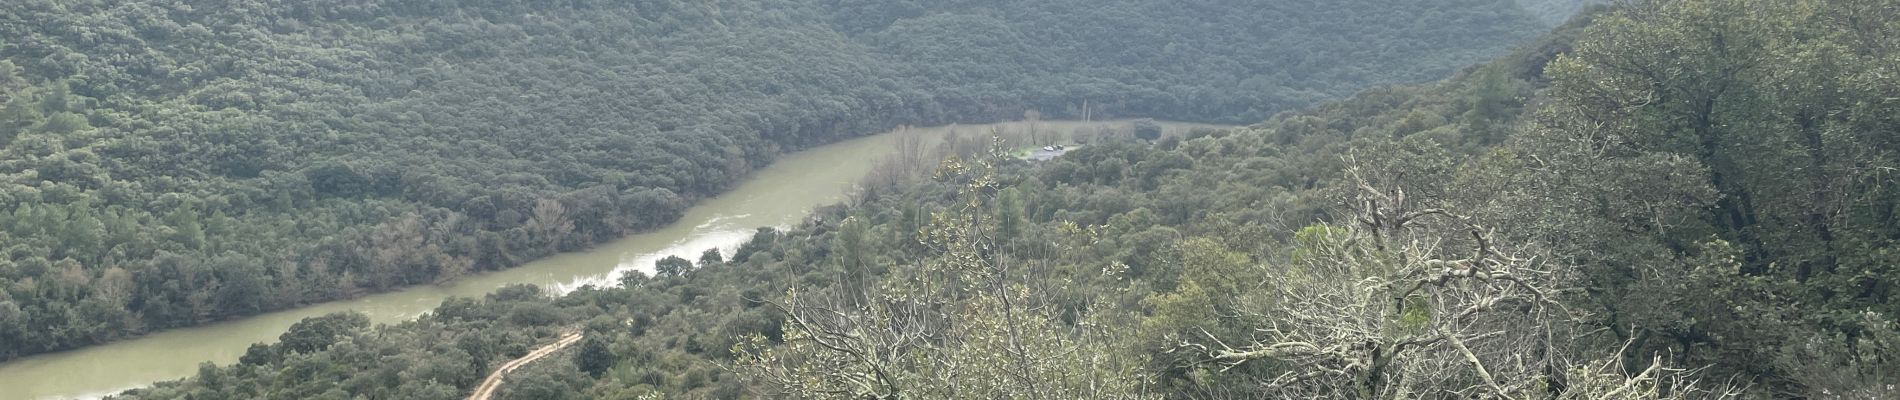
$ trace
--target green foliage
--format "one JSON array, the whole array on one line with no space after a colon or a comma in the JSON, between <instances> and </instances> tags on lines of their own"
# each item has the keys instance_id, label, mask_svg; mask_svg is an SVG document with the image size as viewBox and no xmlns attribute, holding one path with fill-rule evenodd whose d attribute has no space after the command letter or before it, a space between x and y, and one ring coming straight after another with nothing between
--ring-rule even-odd
<instances>
[{"instance_id":1,"label":"green foliage","mask_svg":"<svg viewBox=\"0 0 1900 400\"><path fill-rule=\"evenodd\" d=\"M1096 313L1095 304L1064 303L1062 290L1034 287L1036 283L1016 277L1039 273L1030 261L983 251L1014 238L989 233L1006 222L989 215L1007 214L992 207L1020 207L1006 189L999 197L995 162L1008 159L998 138L989 153L970 160L948 160L936 178L956 187L957 198L948 211L933 215L934 224L919 234L935 254L916 265L893 270L871 293L825 290L805 295L793 290L784 301L773 303L785 316L783 340L776 344L758 334L739 344L737 366L773 394L795 398L855 397L860 398L938 398L971 397L1005 399L1138 398L1143 381L1134 369L1140 359L1109 351L1081 352L1075 349L1105 349L1121 346L1126 330L1105 328L1119 317L1113 312ZM868 299L878 299L869 306L857 306Z\"/></svg>"},{"instance_id":2,"label":"green foliage","mask_svg":"<svg viewBox=\"0 0 1900 400\"><path fill-rule=\"evenodd\" d=\"M1438 5L1386 0L1304 1L1271 7L1224 0L1185 7L1149 0L1018 2L885 2L802 0L685 2L401 1L287 5L250 2L209 5L150 0L66 3L32 0L0 6L0 25L0 210L31 213L0 215L11 262L36 265L72 258L89 281L116 267L130 274L131 289L112 293L44 291L27 287L54 280L42 267L0 272L0 285L44 332L0 337L0 360L411 285L440 282L610 240L671 222L692 202L717 194L784 152L897 127L1014 118L1031 108L1051 118L1163 117L1215 121L1249 121L1376 84L1426 79L1499 51L1535 28L1528 16L1500 0L1460 0ZM101 322L62 317L63 310L110 295Z\"/></svg>"},{"instance_id":3,"label":"green foliage","mask_svg":"<svg viewBox=\"0 0 1900 400\"><path fill-rule=\"evenodd\" d=\"M1140 120L1135 123L1134 128L1134 134L1136 138L1147 141L1154 141L1160 139L1162 131L1160 126L1156 124L1151 120Z\"/></svg>"},{"instance_id":4,"label":"green foliage","mask_svg":"<svg viewBox=\"0 0 1900 400\"><path fill-rule=\"evenodd\" d=\"M1585 184L1595 189L1578 198L1539 202L1552 210L1574 210L1632 234L1614 238L1591 233L1581 245L1615 250L1599 254L1606 269L1594 272L1602 288L1628 299L1674 300L1668 308L1641 301L1605 301L1605 323L1642 351L1670 350L1682 364L1715 364L1727 371L1770 377L1791 375L1767 362L1778 350L1773 344L1817 336L1863 335L1863 312L1900 316L1890 287L1900 281L1875 254L1893 245L1892 189L1870 168L1895 163L1893 102L1880 100L1900 92L1900 87L1856 78L1893 71L1891 46L1900 27L1891 18L1893 10L1871 1L1681 1L1644 4L1601 16L1572 53L1550 64L1555 105L1542 116L1536 138L1550 144L1529 144L1527 153L1558 166L1550 174L1578 177L1546 193L1574 193ZM1711 266L1708 247L1694 245L1712 238L1734 252Z\"/></svg>"},{"instance_id":5,"label":"green foliage","mask_svg":"<svg viewBox=\"0 0 1900 400\"><path fill-rule=\"evenodd\" d=\"M700 256L698 262L700 266L705 266L716 265L724 262L724 257L722 252L717 248L705 250Z\"/></svg>"},{"instance_id":6,"label":"green foliage","mask_svg":"<svg viewBox=\"0 0 1900 400\"><path fill-rule=\"evenodd\" d=\"M579 370L588 374L592 377L597 379L615 365L616 361L615 355L609 350L604 342L597 338L590 338L584 340L574 355L574 363Z\"/></svg>"},{"instance_id":7,"label":"green foliage","mask_svg":"<svg viewBox=\"0 0 1900 400\"><path fill-rule=\"evenodd\" d=\"M674 277L681 276L692 269L693 265L691 261L675 256L669 256L655 262L655 277Z\"/></svg>"},{"instance_id":8,"label":"green foliage","mask_svg":"<svg viewBox=\"0 0 1900 400\"><path fill-rule=\"evenodd\" d=\"M287 332L279 337L279 345L286 351L299 354L310 353L326 349L356 331L369 327L368 317L360 313L337 313L318 317L309 318L292 325Z\"/></svg>"},{"instance_id":9,"label":"green foliage","mask_svg":"<svg viewBox=\"0 0 1900 400\"><path fill-rule=\"evenodd\" d=\"M529 371L534 382L505 390L516 397L808 397L1017 398L1486 397L1582 399L1723 398L1719 381L1749 382L1749 396L1768 398L1891 397L1896 365L1894 212L1895 126L1900 18L1887 3L1870 0L1737 1L1673 0L1638 3L1573 20L1551 37L1441 83L1382 88L1236 130L1196 133L1165 147L1126 142L1097 143L1035 166L986 158L950 164L935 179L892 189L785 230L762 230L730 261L709 250L691 272L550 299L529 288L508 288L484 300L453 300L428 317L335 342L328 350L255 359L134 394L154 398L197 396L393 398L471 384L467 379L555 334L553 326L594 321L601 351ZM992 80L1013 76L996 65L1046 65L1064 53L1040 51L1017 24L1067 2L1001 5L981 12L931 14L945 4L833 2L867 17L838 23L845 38ZM46 320L33 312L8 313L14 298L51 297L83 286L84 268L27 251L10 268L46 278L0 292L0 336ZM40 222L96 219L111 227L119 214L78 212L57 202L14 206L8 231L42 235ZM1139 54L1192 54L1196 47L1132 39L1128 49L1092 49L1110 63L1142 59ZM556 230L571 208L527 201L507 219L540 222L527 237ZM166 256L154 272L190 284L214 280L200 264ZM220 302L186 296L164 316L214 313ZM437 370L442 382L365 378ZM994 50L979 57L951 58L951 42ZM215 233L217 217L169 219ZM60 142L35 142L30 154L63 152ZM955 89L957 74L919 73ZM175 209L208 206L174 197ZM1152 10L1158 24L1180 15ZM390 224L393 233L425 227ZM1153 34L1130 28L1122 39Z\"/></svg>"}]
</instances>

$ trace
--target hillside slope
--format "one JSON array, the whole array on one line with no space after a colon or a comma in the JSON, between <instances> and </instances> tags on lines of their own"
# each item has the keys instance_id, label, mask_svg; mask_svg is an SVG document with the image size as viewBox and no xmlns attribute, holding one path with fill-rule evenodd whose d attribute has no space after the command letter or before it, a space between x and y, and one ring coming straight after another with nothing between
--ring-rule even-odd
<instances>
[{"instance_id":1,"label":"hillside slope","mask_svg":"<svg viewBox=\"0 0 1900 400\"><path fill-rule=\"evenodd\" d=\"M605 343L567 363L549 363L501 398L883 398L1383 398L1411 393L1423 398L1889 398L1900 370L1894 269L1896 187L1900 84L1880 78L1900 73L1900 11L1881 1L1680 1L1658 2L1591 15L1505 57L1437 84L1381 88L1235 130L1089 146L1037 165L972 152L944 165L932 179L874 191L788 232L762 230L729 258L669 259L668 273L546 300L518 286L480 300L454 300L417 321L343 338L322 352L260 344L243 363L133 393L127 397L454 398L488 365L566 323L582 323Z\"/></svg>"},{"instance_id":2,"label":"hillside slope","mask_svg":"<svg viewBox=\"0 0 1900 400\"><path fill-rule=\"evenodd\" d=\"M1508 0L1242 2L1074 1L509 1L365 0L285 3L248 0L136 1L23 0L0 3L0 231L0 360L399 287L505 267L668 223L695 200L714 195L783 152L898 126L1014 118L1033 108L1050 118L1090 116L1154 116L1215 121L1254 119L1375 84L1425 79L1501 50L1530 33L1534 23Z\"/></svg>"}]
</instances>

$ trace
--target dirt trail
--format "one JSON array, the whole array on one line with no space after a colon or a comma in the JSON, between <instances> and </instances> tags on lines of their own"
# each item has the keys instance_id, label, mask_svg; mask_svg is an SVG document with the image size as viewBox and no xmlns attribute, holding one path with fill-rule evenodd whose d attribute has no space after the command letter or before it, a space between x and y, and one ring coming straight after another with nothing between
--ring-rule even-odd
<instances>
[{"instance_id":1,"label":"dirt trail","mask_svg":"<svg viewBox=\"0 0 1900 400\"><path fill-rule=\"evenodd\" d=\"M472 400L489 400L494 393L499 389L505 375L512 371L556 352L566 347L579 342L582 338L582 334L577 331L570 331L562 336L558 341L538 348L524 356L505 363L485 378L472 394L467 399Z\"/></svg>"}]
</instances>

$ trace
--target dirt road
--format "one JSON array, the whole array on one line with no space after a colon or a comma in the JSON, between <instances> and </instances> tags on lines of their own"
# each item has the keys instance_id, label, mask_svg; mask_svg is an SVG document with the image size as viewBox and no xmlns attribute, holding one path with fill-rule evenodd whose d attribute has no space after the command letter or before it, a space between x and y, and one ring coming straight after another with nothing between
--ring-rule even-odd
<instances>
[{"instance_id":1,"label":"dirt road","mask_svg":"<svg viewBox=\"0 0 1900 400\"><path fill-rule=\"evenodd\" d=\"M556 352L566 347L579 342L582 338L582 334L576 331L565 334L556 342L537 348L526 355L503 364L484 379L472 394L467 399L472 400L489 400L494 393L499 389L505 375L512 371Z\"/></svg>"}]
</instances>

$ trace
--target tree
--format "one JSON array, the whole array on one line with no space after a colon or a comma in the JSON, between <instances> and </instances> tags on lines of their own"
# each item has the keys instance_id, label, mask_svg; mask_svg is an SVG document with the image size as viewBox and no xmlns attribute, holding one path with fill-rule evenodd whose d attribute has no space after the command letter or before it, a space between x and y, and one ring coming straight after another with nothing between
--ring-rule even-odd
<instances>
[{"instance_id":1,"label":"tree","mask_svg":"<svg viewBox=\"0 0 1900 400\"><path fill-rule=\"evenodd\" d=\"M1535 203L1548 210L1575 210L1569 219L1596 232L1623 231L1625 236L1587 235L1579 247L1618 250L1592 254L1591 286L1606 291L1602 323L1643 351L1667 348L1684 364L1719 363L1722 369L1778 376L1769 360L1778 343L1839 335L1857 338L1865 333L1864 310L1893 316L1896 292L1877 288L1894 287L1900 277L1864 252L1899 245L1893 238L1895 194L1870 165L1893 165L1900 151L1888 137L1896 125L1890 117L1900 106L1886 99L1900 93L1894 83L1854 78L1890 73L1896 25L1892 10L1876 1L1727 1L1683 0L1639 3L1599 18L1574 51L1549 65L1551 107L1542 111L1521 153L1552 167L1546 177L1558 177ZM1714 286L1671 287L1643 278L1680 276L1683 270L1695 271ZM1732 247L1740 252L1738 265L1695 269L1711 256L1705 249ZM1652 306L1652 298L1725 300L1685 302L1695 308Z\"/></svg>"},{"instance_id":2,"label":"tree","mask_svg":"<svg viewBox=\"0 0 1900 400\"><path fill-rule=\"evenodd\" d=\"M1042 138L1038 126L1043 114L1038 110L1032 109L1027 109L1023 111L1022 120L1028 122L1028 133L1030 140L1032 146L1049 144L1052 140Z\"/></svg>"},{"instance_id":3,"label":"tree","mask_svg":"<svg viewBox=\"0 0 1900 400\"><path fill-rule=\"evenodd\" d=\"M370 323L366 314L352 312L342 312L316 317L306 318L294 324L283 334L279 337L280 344L287 351L300 354L310 353L326 349L356 331L369 327Z\"/></svg>"},{"instance_id":4,"label":"tree","mask_svg":"<svg viewBox=\"0 0 1900 400\"><path fill-rule=\"evenodd\" d=\"M1134 123L1134 133L1135 137L1142 140L1151 142L1160 139L1163 133L1162 127L1151 120L1147 119L1139 120Z\"/></svg>"},{"instance_id":5,"label":"tree","mask_svg":"<svg viewBox=\"0 0 1900 400\"><path fill-rule=\"evenodd\" d=\"M280 360L282 355L277 349L277 347L262 343L254 343L247 348L245 352L240 358L239 362L245 365L262 366L274 364Z\"/></svg>"},{"instance_id":6,"label":"tree","mask_svg":"<svg viewBox=\"0 0 1900 400\"><path fill-rule=\"evenodd\" d=\"M12 339L16 338L21 327L22 311L17 303L7 296L4 290L0 290L0 337ZM21 349L9 348L0 348L0 354L9 355L15 354Z\"/></svg>"},{"instance_id":7,"label":"tree","mask_svg":"<svg viewBox=\"0 0 1900 400\"><path fill-rule=\"evenodd\" d=\"M21 91L17 92L9 91L5 102L0 104L0 149L11 143L30 127L39 123L42 115L34 104L30 92Z\"/></svg>"},{"instance_id":8,"label":"tree","mask_svg":"<svg viewBox=\"0 0 1900 400\"><path fill-rule=\"evenodd\" d=\"M1275 360L1284 366L1266 375L1263 388L1280 396L1306 398L1392 399L1442 391L1462 397L1596 399L1647 399L1726 394L1705 392L1684 384L1678 373L1657 362L1626 376L1612 354L1574 355L1564 351L1590 339L1591 331L1578 329L1572 309L1557 298L1575 278L1570 269L1541 260L1563 259L1535 247L1496 242L1492 230L1476 225L1471 218L1409 203L1404 191L1395 187L1376 188L1349 169L1360 190L1347 202L1355 207L1353 227L1314 226L1301 230L1288 270L1270 274L1261 291L1240 296L1271 325L1258 328L1260 338L1236 347L1211 334L1183 342L1182 348L1205 354L1206 360L1224 371L1262 360Z\"/></svg>"},{"instance_id":9,"label":"tree","mask_svg":"<svg viewBox=\"0 0 1900 400\"><path fill-rule=\"evenodd\" d=\"M519 377L512 377L510 385L504 385L496 397L505 400L561 400L585 398L580 390L583 386L585 377L570 364L562 363L551 363L559 367L551 368L529 368L518 371Z\"/></svg>"},{"instance_id":10,"label":"tree","mask_svg":"<svg viewBox=\"0 0 1900 400\"><path fill-rule=\"evenodd\" d=\"M60 137L91 129L90 124L83 115L70 112L60 112L47 115L36 130L39 132Z\"/></svg>"},{"instance_id":11,"label":"tree","mask_svg":"<svg viewBox=\"0 0 1900 400\"><path fill-rule=\"evenodd\" d=\"M701 253L698 262L699 267L703 268L711 266L715 266L724 263L723 256L719 249L715 248L710 248Z\"/></svg>"},{"instance_id":12,"label":"tree","mask_svg":"<svg viewBox=\"0 0 1900 400\"><path fill-rule=\"evenodd\" d=\"M26 83L22 76L20 67L11 60L0 60L0 94L3 94L10 98L18 90L24 87ZM8 98L0 98L0 101L8 100Z\"/></svg>"},{"instance_id":13,"label":"tree","mask_svg":"<svg viewBox=\"0 0 1900 400\"><path fill-rule=\"evenodd\" d=\"M254 261L242 256L228 255L213 260L212 270L219 276L219 283L217 287L216 304L220 316L248 315L262 310L268 290L261 268L252 264Z\"/></svg>"},{"instance_id":14,"label":"tree","mask_svg":"<svg viewBox=\"0 0 1900 400\"><path fill-rule=\"evenodd\" d=\"M608 347L605 342L596 337L590 337L584 340L575 355L574 361L577 367L582 371L597 379L604 373L615 366L617 358Z\"/></svg>"},{"instance_id":15,"label":"tree","mask_svg":"<svg viewBox=\"0 0 1900 400\"><path fill-rule=\"evenodd\" d=\"M308 169L304 173L311 186L311 190L320 197L342 197L346 198L359 196L371 192L372 184L370 176L354 166L346 163L333 161L320 164Z\"/></svg>"},{"instance_id":16,"label":"tree","mask_svg":"<svg viewBox=\"0 0 1900 400\"><path fill-rule=\"evenodd\" d=\"M1015 241L1021 238L1025 223L1024 216L1022 195L1020 191L1014 188L1004 189L997 198L994 206L997 210L994 218L997 222L996 239L1006 246L1014 246Z\"/></svg>"},{"instance_id":17,"label":"tree","mask_svg":"<svg viewBox=\"0 0 1900 400\"><path fill-rule=\"evenodd\" d=\"M574 229L574 223L567 215L566 207L557 199L536 199L532 212L532 217L528 225L530 232L534 233L539 241L547 246L546 251L550 253L564 249L563 242Z\"/></svg>"},{"instance_id":18,"label":"tree","mask_svg":"<svg viewBox=\"0 0 1900 400\"><path fill-rule=\"evenodd\" d=\"M847 297L862 298L870 284L872 264L877 250L872 245L867 222L854 217L848 217L840 223L838 233L832 243L833 253L840 264L838 282L846 292Z\"/></svg>"},{"instance_id":19,"label":"tree","mask_svg":"<svg viewBox=\"0 0 1900 400\"><path fill-rule=\"evenodd\" d=\"M661 277L676 277L683 276L694 267L692 262L683 258L677 256L669 255L669 256L655 262L655 275Z\"/></svg>"}]
</instances>

